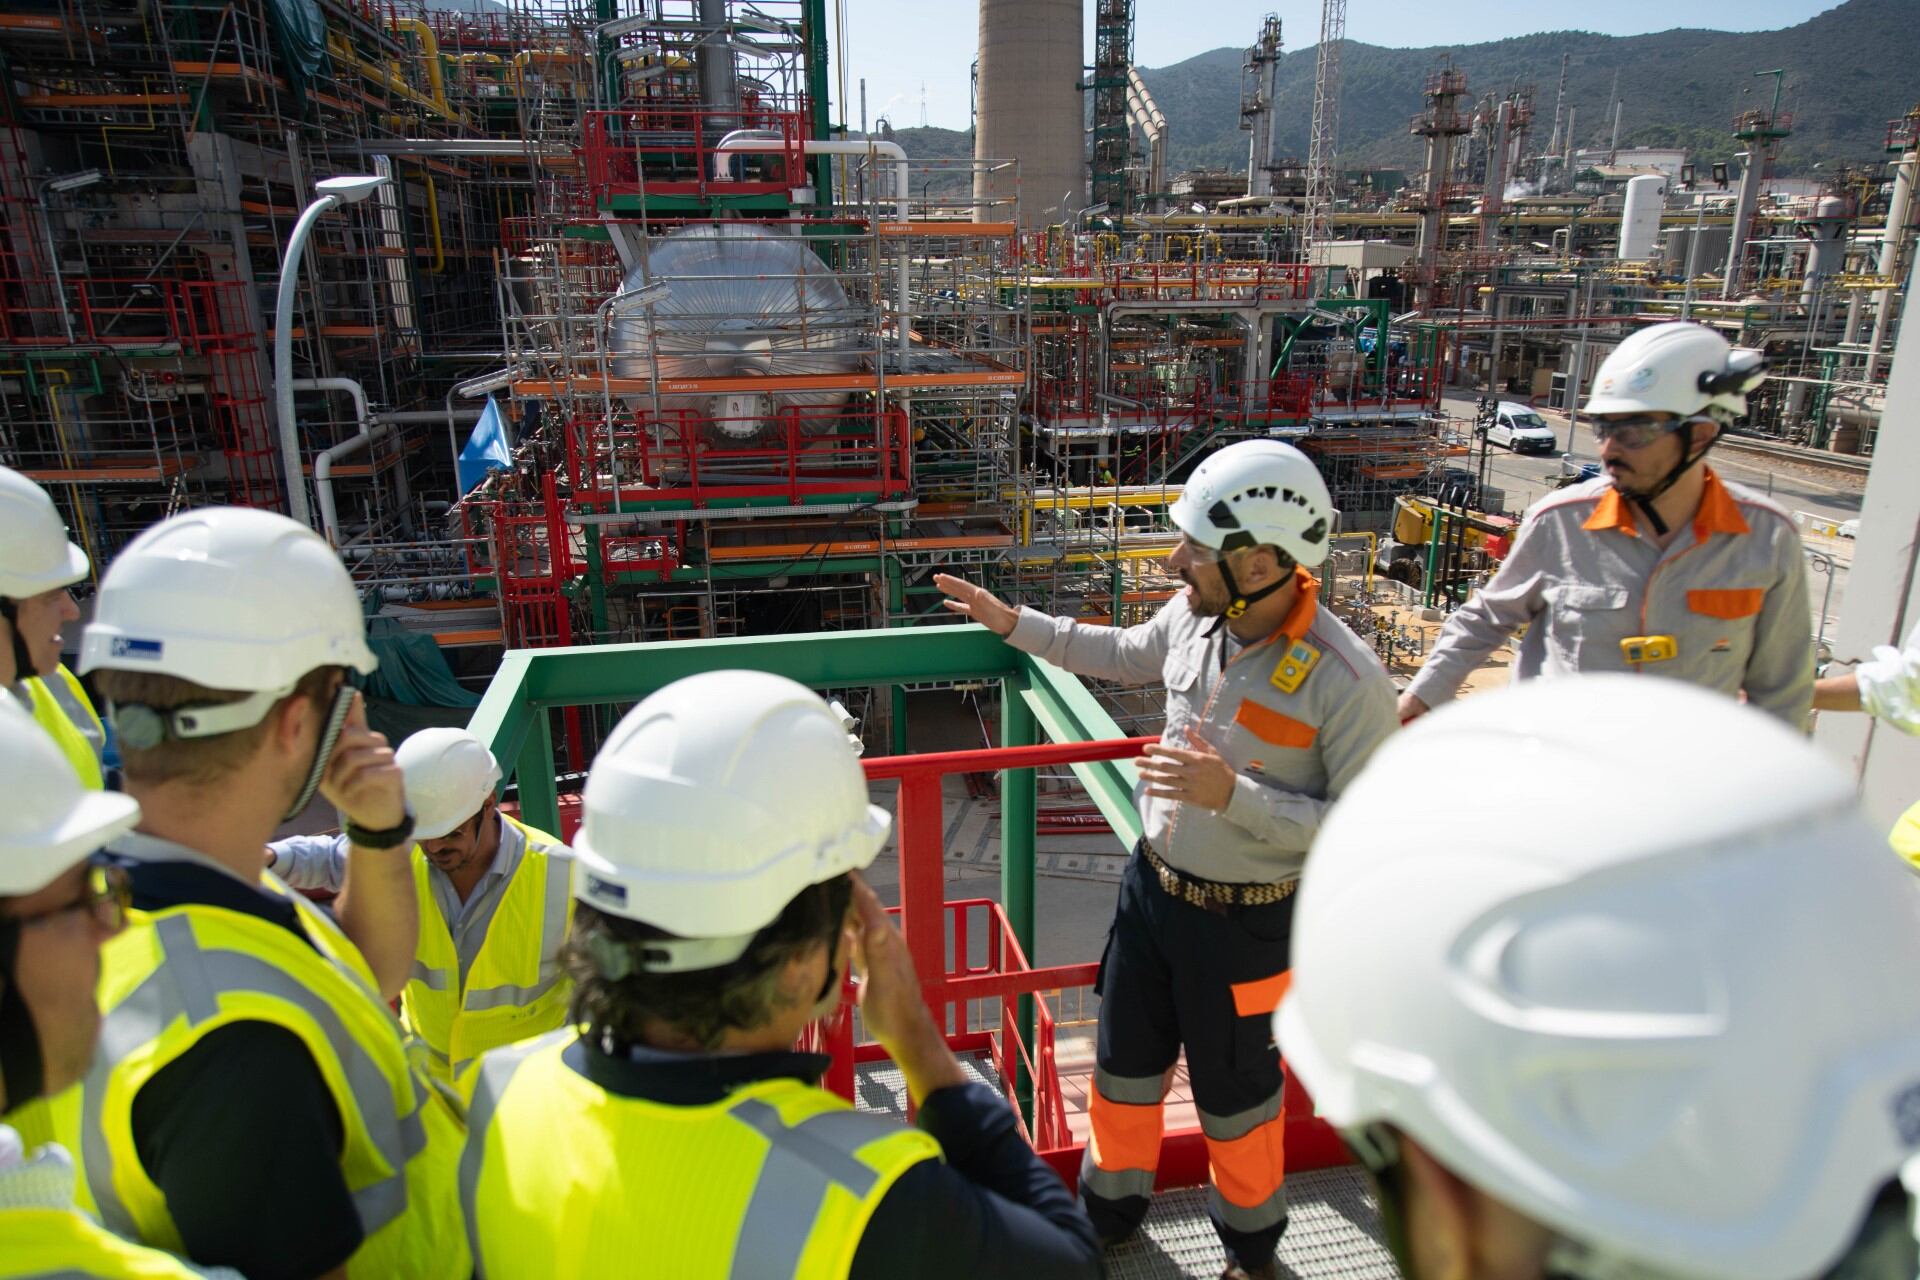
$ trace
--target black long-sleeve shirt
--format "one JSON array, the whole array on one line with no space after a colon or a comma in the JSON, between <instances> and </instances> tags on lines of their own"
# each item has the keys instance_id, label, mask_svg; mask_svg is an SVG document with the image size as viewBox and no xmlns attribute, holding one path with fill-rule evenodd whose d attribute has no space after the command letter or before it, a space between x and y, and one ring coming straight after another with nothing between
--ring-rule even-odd
<instances>
[{"instance_id":1,"label":"black long-sleeve shirt","mask_svg":"<svg viewBox=\"0 0 1920 1280\"><path fill-rule=\"evenodd\" d=\"M920 1126L940 1141L947 1162L924 1161L904 1173L877 1206L855 1255L849 1280L880 1280L909 1273L923 1280L976 1280L983 1276L1027 1274L1051 1277L1094 1277L1102 1274L1101 1249L1090 1221L1062 1182L1022 1138L1006 1100L985 1085L975 1083L938 1090L927 1098L918 1116Z\"/></svg>"},{"instance_id":2,"label":"black long-sleeve shirt","mask_svg":"<svg viewBox=\"0 0 1920 1280\"><path fill-rule=\"evenodd\" d=\"M852 1264L850 1279L978 1280L982 1277L1024 1274L1069 1280L1103 1275L1102 1253L1094 1228L1067 1187L1022 1138L1006 1100L985 1085L972 1083L938 1090L925 1099L918 1116L920 1126L940 1142L946 1160L921 1162L904 1173L886 1193L869 1221ZM671 1105L706 1105L751 1081L784 1077L817 1083L829 1060L813 1054L685 1055L640 1051L630 1056L609 1055L583 1038L564 1050L563 1060L609 1092Z\"/></svg>"}]
</instances>

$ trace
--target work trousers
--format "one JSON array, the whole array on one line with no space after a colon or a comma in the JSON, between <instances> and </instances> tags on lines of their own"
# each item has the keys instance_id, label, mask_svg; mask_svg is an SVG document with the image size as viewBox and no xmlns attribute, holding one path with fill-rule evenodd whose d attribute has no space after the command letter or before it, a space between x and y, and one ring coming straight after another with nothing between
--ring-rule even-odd
<instances>
[{"instance_id":1,"label":"work trousers","mask_svg":"<svg viewBox=\"0 0 1920 1280\"><path fill-rule=\"evenodd\" d=\"M1209 1153L1209 1215L1233 1259L1253 1267L1270 1259L1285 1225L1283 1073L1270 1022L1286 981L1293 898L1263 906L1203 908L1169 894L1137 848L1126 869L1095 988L1101 996L1094 1088L1090 1097L1090 1139L1080 1171L1080 1196L1103 1239L1114 1240L1137 1228L1148 1210L1161 1143L1164 1098L1180 1049L1185 1048L1189 1079Z\"/></svg>"}]
</instances>

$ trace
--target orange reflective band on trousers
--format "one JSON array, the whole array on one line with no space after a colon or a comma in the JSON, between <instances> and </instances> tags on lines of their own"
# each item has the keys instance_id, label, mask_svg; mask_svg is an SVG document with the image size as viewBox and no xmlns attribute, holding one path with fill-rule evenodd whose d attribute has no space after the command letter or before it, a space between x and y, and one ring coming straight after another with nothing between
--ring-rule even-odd
<instances>
[{"instance_id":1,"label":"orange reflective band on trousers","mask_svg":"<svg viewBox=\"0 0 1920 1280\"><path fill-rule=\"evenodd\" d=\"M1163 1130L1163 1103L1131 1104L1111 1101L1095 1090L1090 1096L1089 1107L1090 1134L1088 1150L1094 1164L1101 1169L1112 1171L1128 1169L1153 1170L1157 1166Z\"/></svg>"},{"instance_id":2,"label":"orange reflective band on trousers","mask_svg":"<svg viewBox=\"0 0 1920 1280\"><path fill-rule=\"evenodd\" d=\"M1274 1118L1258 1124L1248 1133L1229 1139L1219 1139L1207 1134L1210 1181L1222 1199L1232 1205L1254 1209L1272 1202L1284 1186L1285 1172L1284 1149L1285 1110L1282 1106Z\"/></svg>"}]
</instances>

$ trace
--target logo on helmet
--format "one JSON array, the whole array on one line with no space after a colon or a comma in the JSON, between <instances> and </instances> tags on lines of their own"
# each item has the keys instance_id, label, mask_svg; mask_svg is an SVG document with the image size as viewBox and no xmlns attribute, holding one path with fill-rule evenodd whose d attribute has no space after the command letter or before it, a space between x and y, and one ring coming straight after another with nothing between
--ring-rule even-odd
<instances>
[{"instance_id":1,"label":"logo on helmet","mask_svg":"<svg viewBox=\"0 0 1920 1280\"><path fill-rule=\"evenodd\" d=\"M1658 370L1649 365L1641 367L1634 372L1629 380L1628 387L1629 394L1637 394L1644 393L1652 387L1658 380Z\"/></svg>"},{"instance_id":2,"label":"logo on helmet","mask_svg":"<svg viewBox=\"0 0 1920 1280\"><path fill-rule=\"evenodd\" d=\"M114 637L111 642L110 653L113 658L128 658L153 661L161 659L163 651L163 642L125 637Z\"/></svg>"},{"instance_id":3,"label":"logo on helmet","mask_svg":"<svg viewBox=\"0 0 1920 1280\"><path fill-rule=\"evenodd\" d=\"M623 909L627 906L628 894L625 887L616 883L610 882L589 873L586 877L586 887L588 897L617 909Z\"/></svg>"}]
</instances>

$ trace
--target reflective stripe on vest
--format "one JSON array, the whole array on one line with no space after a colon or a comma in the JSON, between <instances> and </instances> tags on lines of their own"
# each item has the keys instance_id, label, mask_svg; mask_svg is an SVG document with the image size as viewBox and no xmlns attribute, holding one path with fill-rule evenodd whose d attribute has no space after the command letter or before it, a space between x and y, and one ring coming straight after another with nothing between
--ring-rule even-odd
<instances>
[{"instance_id":1,"label":"reflective stripe on vest","mask_svg":"<svg viewBox=\"0 0 1920 1280\"><path fill-rule=\"evenodd\" d=\"M555 838L500 814L500 820L524 842L522 857L511 878L469 927L483 938L461 989L459 959L448 922L429 906L435 901L425 855L416 849L414 859L416 890L422 904L419 940L402 1001L409 1025L427 1046L438 1078L452 1081L483 1052L540 1035L563 1025L571 989L554 959L564 942L571 918L571 858Z\"/></svg>"},{"instance_id":2,"label":"reflective stripe on vest","mask_svg":"<svg viewBox=\"0 0 1920 1280\"><path fill-rule=\"evenodd\" d=\"M105 743L104 729L75 677L62 665L51 678L32 677L21 684L31 699L33 718L45 729L88 789L102 789L103 781L100 759Z\"/></svg>"},{"instance_id":3,"label":"reflective stripe on vest","mask_svg":"<svg viewBox=\"0 0 1920 1280\"><path fill-rule=\"evenodd\" d=\"M166 1248L182 1247L163 1195L141 1164L131 1128L135 1099L148 1081L218 1027L249 1020L284 1028L305 1043L340 1112L343 1141L339 1160L365 1239L348 1264L349 1276L461 1276L466 1271L452 1174L460 1132L455 1112L410 1070L398 1027L373 990L364 960L316 909L296 899L313 948L282 927L241 913L197 905L133 914L128 929L103 947L102 1002L108 1006L73 1121L79 1132L60 1134L80 1157L84 1188L102 1222L121 1235Z\"/></svg>"},{"instance_id":4,"label":"reflective stripe on vest","mask_svg":"<svg viewBox=\"0 0 1920 1280\"><path fill-rule=\"evenodd\" d=\"M202 1275L172 1255L118 1238L75 1210L49 1208L0 1208L0 1280L165 1280L191 1280Z\"/></svg>"},{"instance_id":5,"label":"reflective stripe on vest","mask_svg":"<svg viewBox=\"0 0 1920 1280\"><path fill-rule=\"evenodd\" d=\"M532 1274L538 1258L554 1274L616 1273L635 1248L650 1247L659 1273L695 1280L780 1280L844 1277L872 1212L902 1173L941 1152L931 1136L882 1116L853 1111L832 1095L791 1078L756 1082L709 1106L677 1107L609 1093L566 1064L562 1056L578 1038L571 1028L483 1057L477 1074L460 1182L477 1276Z\"/></svg>"}]
</instances>

